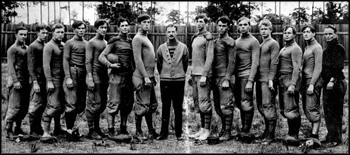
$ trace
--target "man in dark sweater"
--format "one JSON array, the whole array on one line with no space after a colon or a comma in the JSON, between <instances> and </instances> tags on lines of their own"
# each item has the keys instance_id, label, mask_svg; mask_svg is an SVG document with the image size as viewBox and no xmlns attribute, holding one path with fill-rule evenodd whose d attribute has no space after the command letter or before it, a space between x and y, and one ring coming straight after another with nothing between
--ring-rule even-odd
<instances>
[{"instance_id":1,"label":"man in dark sweater","mask_svg":"<svg viewBox=\"0 0 350 155\"><path fill-rule=\"evenodd\" d=\"M238 25L240 36L235 42L237 47L236 72L236 77L237 77L234 94L237 101L237 106L240 110L241 115L242 129L238 136L238 138L244 142L250 143L254 137L254 136L250 131L251 126L254 114L253 95L253 86L255 79L255 77L259 63L259 58L260 48L259 41L255 37L251 35L250 30L250 22L249 18L245 17L241 17L238 21Z\"/></svg>"},{"instance_id":2,"label":"man in dark sweater","mask_svg":"<svg viewBox=\"0 0 350 155\"><path fill-rule=\"evenodd\" d=\"M278 56L280 48L278 42L271 37L272 27L272 23L267 19L263 19L259 24L260 33L262 37L263 41L260 45L260 50L259 67L257 75L256 86L256 96L257 106L260 113L263 116L265 125L265 129L263 133L259 138L262 144L269 144L274 141L275 135L275 131L277 120L277 115L275 99L277 94L276 87L277 87L275 75L276 75L278 60Z\"/></svg>"},{"instance_id":3,"label":"man in dark sweater","mask_svg":"<svg viewBox=\"0 0 350 155\"><path fill-rule=\"evenodd\" d=\"M135 71L133 72L132 81L135 89L136 99L134 107L135 115L136 133L136 137L139 139L147 140L147 137L143 134L141 126L143 116L145 116L146 121L148 128L149 138L154 139L159 136L156 132L153 126L153 119L152 115L156 110L158 105L155 92L156 81L154 76L155 66L156 64L154 47L150 40L147 37L148 32L150 29L150 24L151 20L149 15L145 14L142 14L138 16L137 20L139 28L137 33L132 41L132 46L134 58L135 63L136 67Z\"/></svg>"},{"instance_id":4,"label":"man in dark sweater","mask_svg":"<svg viewBox=\"0 0 350 155\"><path fill-rule=\"evenodd\" d=\"M231 24L230 19L226 16L222 16L216 21L217 27L219 33L219 37L214 40L214 57L212 67L213 74L212 78L212 82L214 102L214 106L217 113L221 118L222 125L221 127L221 131L219 134L219 141L225 141L231 139L231 131L233 116L234 105L233 86L235 81L233 73L235 68L236 56L235 41L228 34Z\"/></svg>"},{"instance_id":5,"label":"man in dark sweater","mask_svg":"<svg viewBox=\"0 0 350 155\"><path fill-rule=\"evenodd\" d=\"M160 87L162 102L162 122L160 136L156 138L159 140L167 139L168 133L169 120L171 104L173 104L173 106L175 117L175 131L177 140L183 140L182 135L182 119L183 103L185 82L186 72L187 70L189 53L186 45L181 42L176 38L177 34L177 27L171 24L166 27L166 32L167 40L164 44L160 45L157 51L157 67L160 77Z\"/></svg>"},{"instance_id":6,"label":"man in dark sweater","mask_svg":"<svg viewBox=\"0 0 350 155\"><path fill-rule=\"evenodd\" d=\"M328 146L334 146L338 145L342 143L342 120L343 114L344 96L346 92L347 88L347 83L345 79L344 73L342 71L344 68L345 50L343 46L338 42L337 35L337 29L333 26L330 25L325 28L324 32L325 38L327 42L327 48L323 51L322 70L321 76L324 82L323 85L323 104L326 126L328 132L326 138L322 143Z\"/></svg>"},{"instance_id":7,"label":"man in dark sweater","mask_svg":"<svg viewBox=\"0 0 350 155\"><path fill-rule=\"evenodd\" d=\"M31 89L30 94L30 102L28 112L29 121L30 125L30 134L34 137L38 137L43 134L43 130L41 126L41 120L43 112L47 102L46 95L46 82L43 67L43 50L50 28L46 25L38 25L36 28L38 38L28 46L27 53L28 68L30 76Z\"/></svg>"},{"instance_id":8,"label":"man in dark sweater","mask_svg":"<svg viewBox=\"0 0 350 155\"><path fill-rule=\"evenodd\" d=\"M303 37L306 43L305 50L303 54L303 61L302 82L300 91L302 98L303 110L307 118L312 124L312 132L309 138L310 138L319 144L319 138L318 133L321 121L320 102L320 98L323 81L321 77L322 65L322 53L323 51L321 46L315 38L315 28L310 25L307 25L302 28Z\"/></svg>"},{"instance_id":9,"label":"man in dark sweater","mask_svg":"<svg viewBox=\"0 0 350 155\"><path fill-rule=\"evenodd\" d=\"M99 125L100 121L100 114L105 110L106 106L107 99L108 77L108 71L106 66L102 63L98 61L99 56L106 47L106 40L104 39L106 34L108 24L105 19L97 19L94 24L95 30L96 28L96 33L95 37L88 41L86 45L86 55L85 53L86 60L85 64L87 73L87 79L86 84L88 88L87 93L87 99L85 112L88 124L89 129L89 133L87 134L87 138L92 139L102 139L105 135L102 133Z\"/></svg>"},{"instance_id":10,"label":"man in dark sweater","mask_svg":"<svg viewBox=\"0 0 350 155\"><path fill-rule=\"evenodd\" d=\"M109 97L107 105L107 113L108 133L108 137L112 139L116 138L114 133L115 133L114 127L115 125L115 117L119 110L120 113L120 121L121 119L119 134L122 135L129 135L127 128L127 120L128 116L132 110L134 100L134 96L132 80L132 74L135 68L134 63L132 47L132 39L128 35L130 29L129 27L129 23L126 19L122 18L118 22L119 35L109 40L107 46L99 56L99 61L103 64L109 68L111 68L111 72L109 74L109 86L108 91Z\"/></svg>"},{"instance_id":11,"label":"man in dark sweater","mask_svg":"<svg viewBox=\"0 0 350 155\"><path fill-rule=\"evenodd\" d=\"M44 132L41 138L42 142L53 140L49 132L50 130L50 126L52 118L54 118L54 130L53 135L56 136L61 136L61 135L65 136L65 132L61 129L60 118L62 111L63 113L63 108L65 104L63 88L62 87L64 75L62 64L63 58L63 50L64 44L62 41L65 32L64 30L64 26L60 24L57 24L52 27L52 39L44 46L43 53L43 67L46 80L47 96L47 104L42 118L43 124L43 128Z\"/></svg>"},{"instance_id":12,"label":"man in dark sweater","mask_svg":"<svg viewBox=\"0 0 350 155\"><path fill-rule=\"evenodd\" d=\"M283 117L287 118L289 130L288 129L288 134L285 138L285 141L290 145L299 145L298 135L301 123L301 117L299 111L299 91L301 80L302 56L302 51L295 41L296 31L295 27L291 26L287 26L283 28L285 45L281 50L279 56L279 61L277 75L278 73L279 85L279 92L280 112Z\"/></svg>"},{"instance_id":13,"label":"man in dark sweater","mask_svg":"<svg viewBox=\"0 0 350 155\"><path fill-rule=\"evenodd\" d=\"M201 125L200 130L196 133L189 137L201 140L206 140L210 134L210 128L212 116L212 106L210 97L211 85L212 66L214 46L213 41L213 37L210 32L207 31L205 27L208 23L208 19L205 15L201 14L195 17L196 25L199 32L193 36L191 40L192 42L192 72L191 70L193 92L194 112L200 113Z\"/></svg>"},{"instance_id":14,"label":"man in dark sweater","mask_svg":"<svg viewBox=\"0 0 350 155\"><path fill-rule=\"evenodd\" d=\"M65 79L64 82L63 87L65 94L65 99L67 103L65 106L65 115L68 135L67 133L67 140L72 142L72 129L73 129L77 114L82 112L85 110L86 100L86 74L85 59L85 55L86 51L85 50L87 41L84 38L85 30L86 26L83 21L77 20L72 25L75 34L73 38L72 38L66 42L64 47L63 62L63 67L65 75Z\"/></svg>"},{"instance_id":15,"label":"man in dark sweater","mask_svg":"<svg viewBox=\"0 0 350 155\"><path fill-rule=\"evenodd\" d=\"M21 126L22 121L25 117L27 113L29 104L29 82L27 64L27 51L26 53L27 46L25 43L27 36L28 32L27 28L21 26L16 29L16 38L15 42L7 51L7 63L8 71L9 75L7 79L7 86L9 90L9 103L5 118L6 124L6 133L7 133L6 137L11 141L15 140L18 135L20 134L24 135L25 133L22 131ZM13 133L13 122L16 122L16 127Z\"/></svg>"}]
</instances>

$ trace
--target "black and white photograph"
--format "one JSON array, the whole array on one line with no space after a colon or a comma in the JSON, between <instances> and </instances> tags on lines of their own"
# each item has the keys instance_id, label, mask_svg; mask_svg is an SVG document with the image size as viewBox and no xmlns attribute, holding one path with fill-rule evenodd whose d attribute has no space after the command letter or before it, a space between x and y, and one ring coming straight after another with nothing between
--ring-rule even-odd
<instances>
[{"instance_id":1,"label":"black and white photograph","mask_svg":"<svg viewBox=\"0 0 350 155\"><path fill-rule=\"evenodd\" d=\"M155 153L172 154L349 154L349 71L349 1L344 1L1 1L1 116L1 154L25 154L29 153L52 154L151 154Z\"/></svg>"}]
</instances>

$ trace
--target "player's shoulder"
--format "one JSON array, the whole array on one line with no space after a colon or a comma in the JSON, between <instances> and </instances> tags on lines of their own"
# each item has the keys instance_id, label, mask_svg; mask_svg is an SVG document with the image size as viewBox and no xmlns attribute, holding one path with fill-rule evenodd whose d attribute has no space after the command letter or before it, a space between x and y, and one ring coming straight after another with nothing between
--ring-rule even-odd
<instances>
[{"instance_id":1,"label":"player's shoulder","mask_svg":"<svg viewBox=\"0 0 350 155\"><path fill-rule=\"evenodd\" d=\"M113 37L109 40L107 44L111 44L115 43L115 42L120 40L120 37L119 36L115 36Z\"/></svg>"},{"instance_id":2,"label":"player's shoulder","mask_svg":"<svg viewBox=\"0 0 350 155\"><path fill-rule=\"evenodd\" d=\"M206 38L208 40L213 40L214 39L213 35L209 32L205 32L203 35L205 39Z\"/></svg>"}]
</instances>

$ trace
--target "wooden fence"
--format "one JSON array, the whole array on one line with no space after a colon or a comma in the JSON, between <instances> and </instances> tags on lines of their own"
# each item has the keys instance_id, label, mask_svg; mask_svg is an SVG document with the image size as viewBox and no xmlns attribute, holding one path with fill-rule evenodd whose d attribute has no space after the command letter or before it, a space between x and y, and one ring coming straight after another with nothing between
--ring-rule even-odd
<instances>
[{"instance_id":1,"label":"wooden fence","mask_svg":"<svg viewBox=\"0 0 350 155\"><path fill-rule=\"evenodd\" d=\"M15 39L15 29L21 25L5 24L1 24L1 57L6 60L6 52L9 47L14 43ZM160 45L166 41L165 30L165 26L152 26L150 31L148 37L154 45L155 51ZM349 56L349 24L336 24L335 26L338 30L338 39L342 45L344 45L346 52L346 62L348 62ZM178 26L178 39L189 47L190 43L191 36L197 32L196 27L188 25L189 26ZM326 46L326 42L323 35L323 31L326 26L325 24L314 24L316 31L316 39L321 45L324 49ZM277 40L282 48L284 44L283 39L283 25L273 25L272 37ZM28 36L26 42L27 46L37 38L35 31L35 25L23 25L29 29ZM301 31L302 26L296 25L297 32L296 42L300 45L303 50L306 44L303 39ZM93 25L88 25L85 37L86 40L89 40L95 36L95 31ZM74 35L71 25L65 25L66 29L65 36L63 40L64 42L73 37ZM106 40L108 40L113 36L118 34L116 25L111 25L108 29ZM256 37L262 43L262 38L259 32L258 26L256 25L251 27L251 31L252 35ZM237 26L234 26L230 29L229 34L233 39L237 39L239 37L239 33L237 31ZM207 28L214 36L218 36L217 29L215 24L210 24ZM132 37L136 34L137 30L136 26L132 25L130 28L130 37ZM52 36L49 34L48 40L50 40Z\"/></svg>"}]
</instances>

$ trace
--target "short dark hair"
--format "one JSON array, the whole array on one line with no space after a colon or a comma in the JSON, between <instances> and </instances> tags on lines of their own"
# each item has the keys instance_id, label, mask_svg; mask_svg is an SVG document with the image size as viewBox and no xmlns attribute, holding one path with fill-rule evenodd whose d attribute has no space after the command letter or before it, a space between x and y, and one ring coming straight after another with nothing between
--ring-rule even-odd
<instances>
[{"instance_id":1,"label":"short dark hair","mask_svg":"<svg viewBox=\"0 0 350 155\"><path fill-rule=\"evenodd\" d=\"M105 24L106 23L108 27L108 23L107 20L103 19L97 19L94 24L94 26L97 30L98 28L98 27Z\"/></svg>"},{"instance_id":2,"label":"short dark hair","mask_svg":"<svg viewBox=\"0 0 350 155\"><path fill-rule=\"evenodd\" d=\"M147 14L142 14L137 17L137 22L140 23L145 20L151 19L149 15Z\"/></svg>"},{"instance_id":3,"label":"short dark hair","mask_svg":"<svg viewBox=\"0 0 350 155\"><path fill-rule=\"evenodd\" d=\"M166 31L168 27L174 27L176 31L178 30L177 26L173 24L168 24L165 28Z\"/></svg>"},{"instance_id":4,"label":"short dark hair","mask_svg":"<svg viewBox=\"0 0 350 155\"><path fill-rule=\"evenodd\" d=\"M16 33L17 35L20 30L29 30L25 27L23 26L21 26L15 29L17 30L15 31Z\"/></svg>"},{"instance_id":5,"label":"short dark hair","mask_svg":"<svg viewBox=\"0 0 350 155\"><path fill-rule=\"evenodd\" d=\"M217 25L220 20L222 23L227 23L227 24L229 27L232 23L228 16L221 16L216 22Z\"/></svg>"},{"instance_id":6,"label":"short dark hair","mask_svg":"<svg viewBox=\"0 0 350 155\"><path fill-rule=\"evenodd\" d=\"M315 28L311 25L306 25L302 28L301 32L303 32L306 28L310 28L310 30L313 34L314 33L316 32Z\"/></svg>"},{"instance_id":7,"label":"short dark hair","mask_svg":"<svg viewBox=\"0 0 350 155\"><path fill-rule=\"evenodd\" d=\"M334 33L337 33L337 29L334 25L328 24L330 25L327 25L325 29L328 28L333 29Z\"/></svg>"},{"instance_id":8,"label":"short dark hair","mask_svg":"<svg viewBox=\"0 0 350 155\"><path fill-rule=\"evenodd\" d=\"M296 28L294 26L290 25L287 25L283 28L283 32L285 32L288 28L292 28L293 35L294 34L296 34Z\"/></svg>"},{"instance_id":9,"label":"short dark hair","mask_svg":"<svg viewBox=\"0 0 350 155\"><path fill-rule=\"evenodd\" d=\"M126 21L126 23L127 21L129 25L129 21L125 18L120 18L117 23L117 25L119 28L121 23Z\"/></svg>"},{"instance_id":10,"label":"short dark hair","mask_svg":"<svg viewBox=\"0 0 350 155\"><path fill-rule=\"evenodd\" d=\"M83 21L79 20L78 20L74 21L74 23L72 25L73 29L75 29L79 27L80 25L84 24L85 28L86 26L86 25Z\"/></svg>"},{"instance_id":11,"label":"short dark hair","mask_svg":"<svg viewBox=\"0 0 350 155\"><path fill-rule=\"evenodd\" d=\"M55 30L55 29L64 28L66 28L61 24L56 24L52 26L52 32L56 31Z\"/></svg>"},{"instance_id":12,"label":"short dark hair","mask_svg":"<svg viewBox=\"0 0 350 155\"><path fill-rule=\"evenodd\" d=\"M242 17L240 17L237 22L238 23L244 20L248 20L248 24L251 25L250 23L250 19L244 16Z\"/></svg>"},{"instance_id":13,"label":"short dark hair","mask_svg":"<svg viewBox=\"0 0 350 155\"><path fill-rule=\"evenodd\" d=\"M204 19L204 22L207 23L208 23L209 20L208 19L206 15L204 14L200 14L195 17L195 21L197 21L199 19Z\"/></svg>"},{"instance_id":14,"label":"short dark hair","mask_svg":"<svg viewBox=\"0 0 350 155\"><path fill-rule=\"evenodd\" d=\"M40 24L36 26L36 32L40 32L40 30L46 29L48 31L52 30L49 28L51 27L45 24Z\"/></svg>"}]
</instances>

